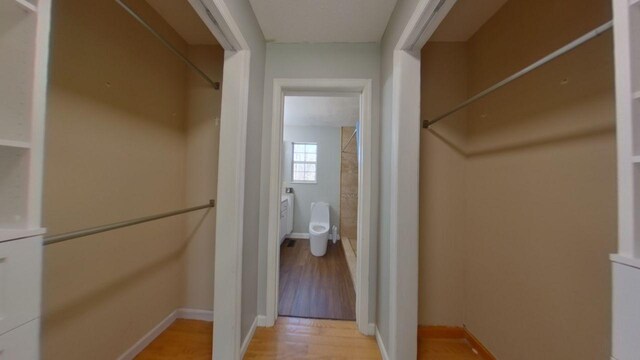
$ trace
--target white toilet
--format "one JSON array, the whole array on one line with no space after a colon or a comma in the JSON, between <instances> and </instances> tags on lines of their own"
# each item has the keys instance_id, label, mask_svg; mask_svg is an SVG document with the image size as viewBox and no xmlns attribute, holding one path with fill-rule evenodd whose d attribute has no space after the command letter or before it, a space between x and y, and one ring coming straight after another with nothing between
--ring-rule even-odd
<instances>
[{"instance_id":1,"label":"white toilet","mask_svg":"<svg viewBox=\"0 0 640 360\"><path fill-rule=\"evenodd\" d=\"M324 202L315 202L311 204L311 213L309 226L310 242L311 253L315 256L321 256L325 255L327 249L328 237L330 228L329 219L329 204Z\"/></svg>"}]
</instances>

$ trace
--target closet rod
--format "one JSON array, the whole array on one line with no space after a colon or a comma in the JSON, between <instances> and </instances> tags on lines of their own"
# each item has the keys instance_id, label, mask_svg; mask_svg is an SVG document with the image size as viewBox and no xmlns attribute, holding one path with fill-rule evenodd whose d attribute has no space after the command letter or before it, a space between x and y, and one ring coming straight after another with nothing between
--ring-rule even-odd
<instances>
[{"instance_id":1,"label":"closet rod","mask_svg":"<svg viewBox=\"0 0 640 360\"><path fill-rule=\"evenodd\" d=\"M116 0L117 3L125 9L128 13L157 38L172 52L181 59L184 63L190 67L195 71L206 81L211 84L215 88L217 86L214 81L210 78L199 68L177 49L167 40L160 34L137 13L122 0Z\"/></svg>"},{"instance_id":2,"label":"closet rod","mask_svg":"<svg viewBox=\"0 0 640 360\"><path fill-rule=\"evenodd\" d=\"M108 231L130 226L155 220L203 209L215 207L215 200L210 200L208 204L188 208L140 218L94 227L55 235L45 236L44 238L43 245L50 245L72 239Z\"/></svg>"},{"instance_id":3,"label":"closet rod","mask_svg":"<svg viewBox=\"0 0 640 360\"><path fill-rule=\"evenodd\" d=\"M573 50L588 41L602 34L613 27L613 22L609 21L566 45L512 75L488 88L456 106L452 109L430 120L423 120L423 128L427 128L443 119L491 93L513 81L542 66L547 63Z\"/></svg>"},{"instance_id":4,"label":"closet rod","mask_svg":"<svg viewBox=\"0 0 640 360\"><path fill-rule=\"evenodd\" d=\"M342 152L344 152L349 145L350 143L353 139L356 134L357 130L356 128L348 140L346 144L342 149Z\"/></svg>"}]
</instances>

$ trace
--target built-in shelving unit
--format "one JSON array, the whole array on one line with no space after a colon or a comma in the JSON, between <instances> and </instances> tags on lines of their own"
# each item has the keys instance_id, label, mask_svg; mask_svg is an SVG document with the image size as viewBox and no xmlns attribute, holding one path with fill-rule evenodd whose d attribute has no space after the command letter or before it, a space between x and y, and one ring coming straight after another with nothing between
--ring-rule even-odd
<instances>
[{"instance_id":1,"label":"built-in shelving unit","mask_svg":"<svg viewBox=\"0 0 640 360\"><path fill-rule=\"evenodd\" d=\"M41 199L43 168L43 153L50 18L50 0L0 0L0 54L0 110L0 276L0 353L10 358L39 359L40 290L41 286L42 254Z\"/></svg>"},{"instance_id":2,"label":"built-in shelving unit","mask_svg":"<svg viewBox=\"0 0 640 360\"><path fill-rule=\"evenodd\" d=\"M619 220L618 245L618 252L611 255L613 279L613 339L612 359L621 360L637 360L640 353L640 344L637 340L640 332L640 313L638 309L640 302L640 0L614 0L614 32L615 44L617 135L618 151L618 216Z\"/></svg>"}]
</instances>

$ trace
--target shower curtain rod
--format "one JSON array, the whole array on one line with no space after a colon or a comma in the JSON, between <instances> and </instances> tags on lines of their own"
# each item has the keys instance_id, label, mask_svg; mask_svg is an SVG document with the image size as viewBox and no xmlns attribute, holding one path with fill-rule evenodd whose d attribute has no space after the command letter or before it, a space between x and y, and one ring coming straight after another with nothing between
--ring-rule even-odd
<instances>
[{"instance_id":1,"label":"shower curtain rod","mask_svg":"<svg viewBox=\"0 0 640 360\"><path fill-rule=\"evenodd\" d=\"M553 60L571 51L590 40L599 36L609 29L613 28L613 22L609 21L593 30L560 48L521 70L459 104L450 110L430 120L423 120L423 128L428 128L448 116L466 107L472 103L480 99L504 86L536 69Z\"/></svg>"},{"instance_id":2,"label":"shower curtain rod","mask_svg":"<svg viewBox=\"0 0 640 360\"><path fill-rule=\"evenodd\" d=\"M357 128L356 128L348 140L346 144L342 149L342 152L344 152L346 148L347 148L354 137L357 131Z\"/></svg>"},{"instance_id":3,"label":"shower curtain rod","mask_svg":"<svg viewBox=\"0 0 640 360\"><path fill-rule=\"evenodd\" d=\"M204 80L211 84L215 88L219 87L214 81L184 55L177 49L167 40L160 34L137 13L122 0L114 0L122 7L137 21L157 38L173 53L188 66L201 76Z\"/></svg>"}]
</instances>

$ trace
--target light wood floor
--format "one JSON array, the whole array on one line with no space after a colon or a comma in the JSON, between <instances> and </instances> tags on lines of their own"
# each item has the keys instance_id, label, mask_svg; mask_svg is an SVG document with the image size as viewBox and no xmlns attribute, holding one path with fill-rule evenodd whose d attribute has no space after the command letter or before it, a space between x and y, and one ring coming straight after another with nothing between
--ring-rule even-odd
<instances>
[{"instance_id":1,"label":"light wood floor","mask_svg":"<svg viewBox=\"0 0 640 360\"><path fill-rule=\"evenodd\" d=\"M204 321L177 319L135 358L139 360L211 360L213 339L213 323Z\"/></svg>"},{"instance_id":2,"label":"light wood floor","mask_svg":"<svg viewBox=\"0 0 640 360\"><path fill-rule=\"evenodd\" d=\"M358 332L355 322L349 321L321 320L280 317L273 328L258 328L244 358L247 359L381 359L375 338L362 335ZM213 327L211 322L178 319L135 358L141 360L211 360ZM417 358L432 360L483 360L471 351L471 347L463 340L433 339L420 338Z\"/></svg>"}]
</instances>

